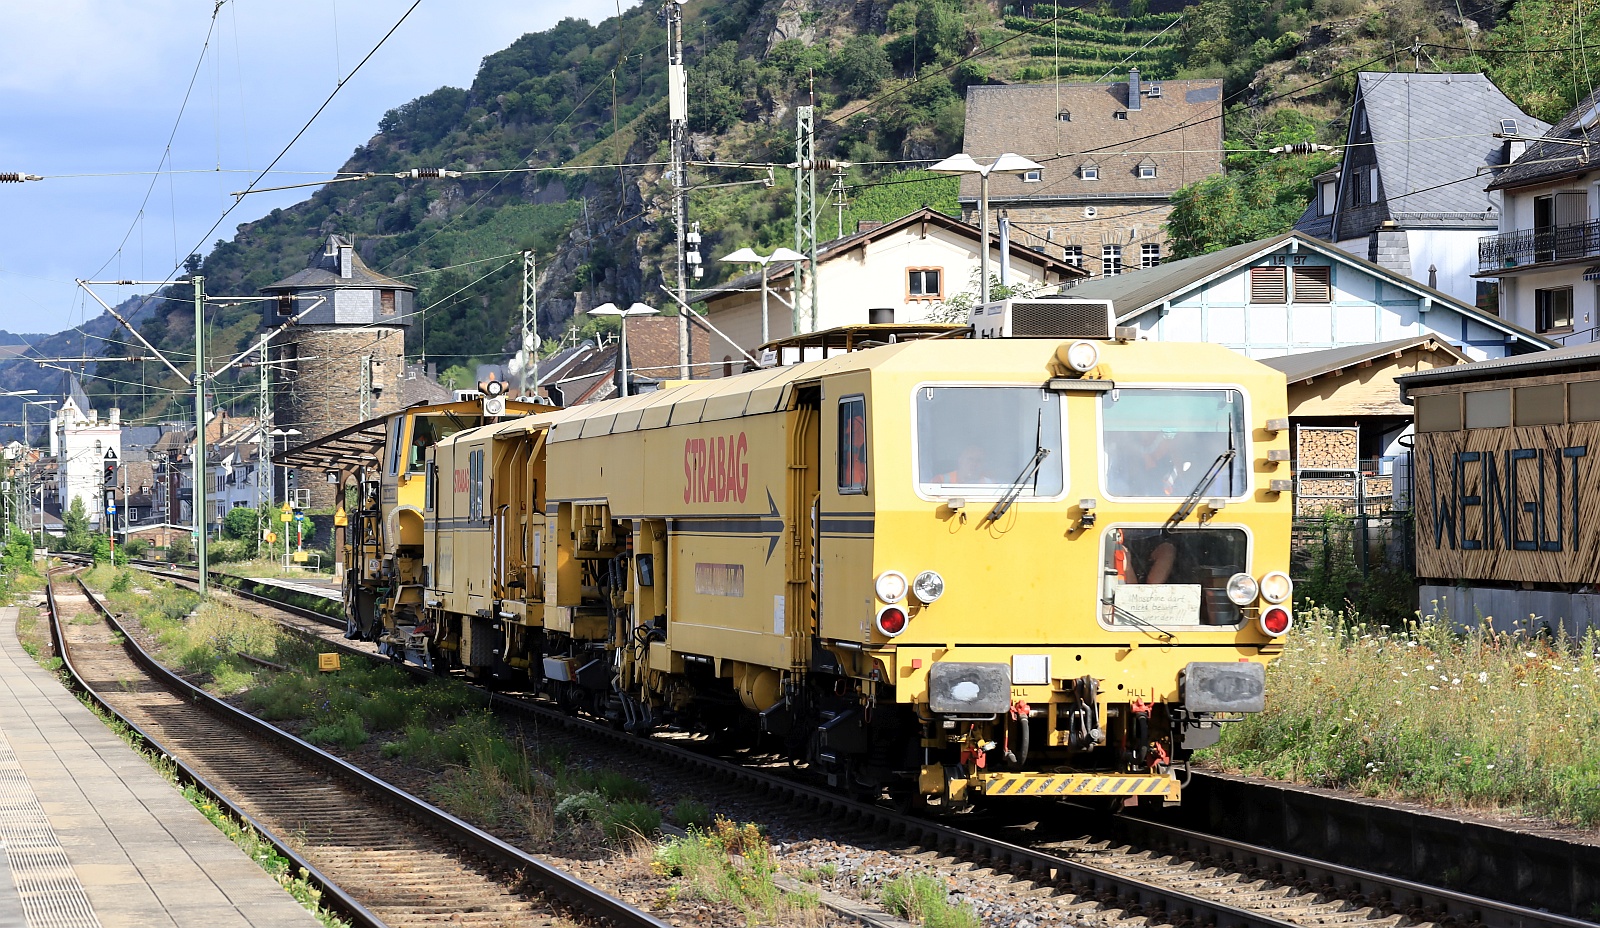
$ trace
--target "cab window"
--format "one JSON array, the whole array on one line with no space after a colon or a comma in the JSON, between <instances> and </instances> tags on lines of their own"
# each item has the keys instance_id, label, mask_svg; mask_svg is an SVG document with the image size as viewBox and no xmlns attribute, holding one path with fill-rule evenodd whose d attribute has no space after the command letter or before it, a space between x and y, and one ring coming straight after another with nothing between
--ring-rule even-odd
<instances>
[{"instance_id":1,"label":"cab window","mask_svg":"<svg viewBox=\"0 0 1600 928\"><path fill-rule=\"evenodd\" d=\"M1242 609L1227 598L1226 583L1232 575L1249 570L1249 538L1242 529L1181 527L1173 530L1151 525L1114 527L1103 533L1103 584L1101 592L1101 621L1111 627L1237 626L1242 619Z\"/></svg>"},{"instance_id":2,"label":"cab window","mask_svg":"<svg viewBox=\"0 0 1600 928\"><path fill-rule=\"evenodd\" d=\"M389 456L387 471L390 476L398 474L404 448L402 441L405 427L406 417L402 415L393 418L391 428L391 434L388 446Z\"/></svg>"},{"instance_id":3,"label":"cab window","mask_svg":"<svg viewBox=\"0 0 1600 928\"><path fill-rule=\"evenodd\" d=\"M842 494L865 494L867 481L866 423L864 397L858 395L842 398L839 407L838 455L838 491Z\"/></svg>"},{"instance_id":4,"label":"cab window","mask_svg":"<svg viewBox=\"0 0 1600 928\"><path fill-rule=\"evenodd\" d=\"M917 388L915 404L917 436L916 441L918 486L925 495L998 496L1019 485L1021 497L1058 497L1064 490L1064 455L1062 451L1062 403L1059 395L1036 387L1002 386L929 385Z\"/></svg>"},{"instance_id":5,"label":"cab window","mask_svg":"<svg viewBox=\"0 0 1600 928\"><path fill-rule=\"evenodd\" d=\"M1247 493L1250 461L1244 426L1244 402L1239 389L1118 388L1102 395L1101 405L1106 493L1112 497L1183 500L1193 494L1237 498ZM1215 465L1219 470L1204 486L1199 485ZM1220 461L1230 450L1235 453L1227 462Z\"/></svg>"}]
</instances>

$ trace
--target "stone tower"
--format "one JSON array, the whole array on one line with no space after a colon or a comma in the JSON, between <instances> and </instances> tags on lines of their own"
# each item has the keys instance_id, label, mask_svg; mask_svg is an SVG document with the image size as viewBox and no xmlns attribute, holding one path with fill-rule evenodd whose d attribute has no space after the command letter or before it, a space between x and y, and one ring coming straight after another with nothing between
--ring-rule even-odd
<instances>
[{"instance_id":1,"label":"stone tower","mask_svg":"<svg viewBox=\"0 0 1600 928\"><path fill-rule=\"evenodd\" d=\"M276 299L264 316L266 325L277 325L304 313L278 341L273 376L274 428L301 432L289 439L278 438L273 451L315 440L355 424L401 409L405 332L413 320L416 287L370 271L345 238L332 234L308 268L261 290ZM334 506L335 487L325 481L325 472L293 471L292 486L310 491L309 505L314 509ZM284 478L281 468L274 478L282 500Z\"/></svg>"}]
</instances>

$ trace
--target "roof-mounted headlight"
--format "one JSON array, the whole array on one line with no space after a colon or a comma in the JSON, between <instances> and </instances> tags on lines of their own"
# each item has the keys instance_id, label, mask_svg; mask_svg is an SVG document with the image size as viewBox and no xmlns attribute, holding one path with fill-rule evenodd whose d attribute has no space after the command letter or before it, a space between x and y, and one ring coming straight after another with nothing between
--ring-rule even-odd
<instances>
[{"instance_id":1,"label":"roof-mounted headlight","mask_svg":"<svg viewBox=\"0 0 1600 928\"><path fill-rule=\"evenodd\" d=\"M1097 346L1092 342L1080 340L1073 343L1068 347L1066 354L1066 360L1069 367L1080 374L1086 373L1094 368L1099 362L1099 351Z\"/></svg>"}]
</instances>

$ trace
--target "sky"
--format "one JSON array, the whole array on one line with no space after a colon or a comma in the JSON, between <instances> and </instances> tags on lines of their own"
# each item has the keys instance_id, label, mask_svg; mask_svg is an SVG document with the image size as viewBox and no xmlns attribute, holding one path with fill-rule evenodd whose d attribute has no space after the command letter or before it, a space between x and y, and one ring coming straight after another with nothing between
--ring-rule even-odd
<instances>
[{"instance_id":1,"label":"sky","mask_svg":"<svg viewBox=\"0 0 1600 928\"><path fill-rule=\"evenodd\" d=\"M326 178L371 137L383 112L444 85L469 87L482 57L568 16L598 20L617 13L617 0L422 0L358 72L350 74L416 0L18 0L6 4L0 36L0 170L44 175L40 182L0 184L0 328L18 333L50 333L73 327L100 312L73 280L165 280L185 255L234 236L236 226L308 197L312 189L247 195L215 231L205 235L235 198L289 141L344 78L344 86L259 187ZM152 289L96 287L109 302Z\"/></svg>"}]
</instances>

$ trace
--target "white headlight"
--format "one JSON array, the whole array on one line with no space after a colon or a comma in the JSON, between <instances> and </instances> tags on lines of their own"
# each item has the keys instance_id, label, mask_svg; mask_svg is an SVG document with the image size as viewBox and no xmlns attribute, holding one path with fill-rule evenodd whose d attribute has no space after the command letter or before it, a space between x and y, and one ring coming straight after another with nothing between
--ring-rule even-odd
<instances>
[{"instance_id":1,"label":"white headlight","mask_svg":"<svg viewBox=\"0 0 1600 928\"><path fill-rule=\"evenodd\" d=\"M906 596L908 585L906 577L898 571L890 570L880 574L875 583L875 591L878 598L885 603L893 603L901 601Z\"/></svg>"},{"instance_id":2,"label":"white headlight","mask_svg":"<svg viewBox=\"0 0 1600 928\"><path fill-rule=\"evenodd\" d=\"M1239 606L1245 606L1254 602L1258 594L1258 586L1256 580L1247 573L1240 572L1230 576L1226 586L1226 592L1230 601Z\"/></svg>"},{"instance_id":3,"label":"white headlight","mask_svg":"<svg viewBox=\"0 0 1600 928\"><path fill-rule=\"evenodd\" d=\"M931 604L942 596L945 588L945 583L941 575L935 571L927 570L917 574L911 586L911 591L922 604Z\"/></svg>"},{"instance_id":4,"label":"white headlight","mask_svg":"<svg viewBox=\"0 0 1600 928\"><path fill-rule=\"evenodd\" d=\"M1269 603L1278 604L1288 600L1292 594L1293 588L1292 581L1286 573L1279 571L1272 571L1262 577L1259 585L1261 596Z\"/></svg>"},{"instance_id":5,"label":"white headlight","mask_svg":"<svg viewBox=\"0 0 1600 928\"><path fill-rule=\"evenodd\" d=\"M1078 341L1070 345L1067 352L1067 361L1069 366L1079 373L1085 373L1094 368L1098 362L1099 352L1096 345L1087 341Z\"/></svg>"}]
</instances>

